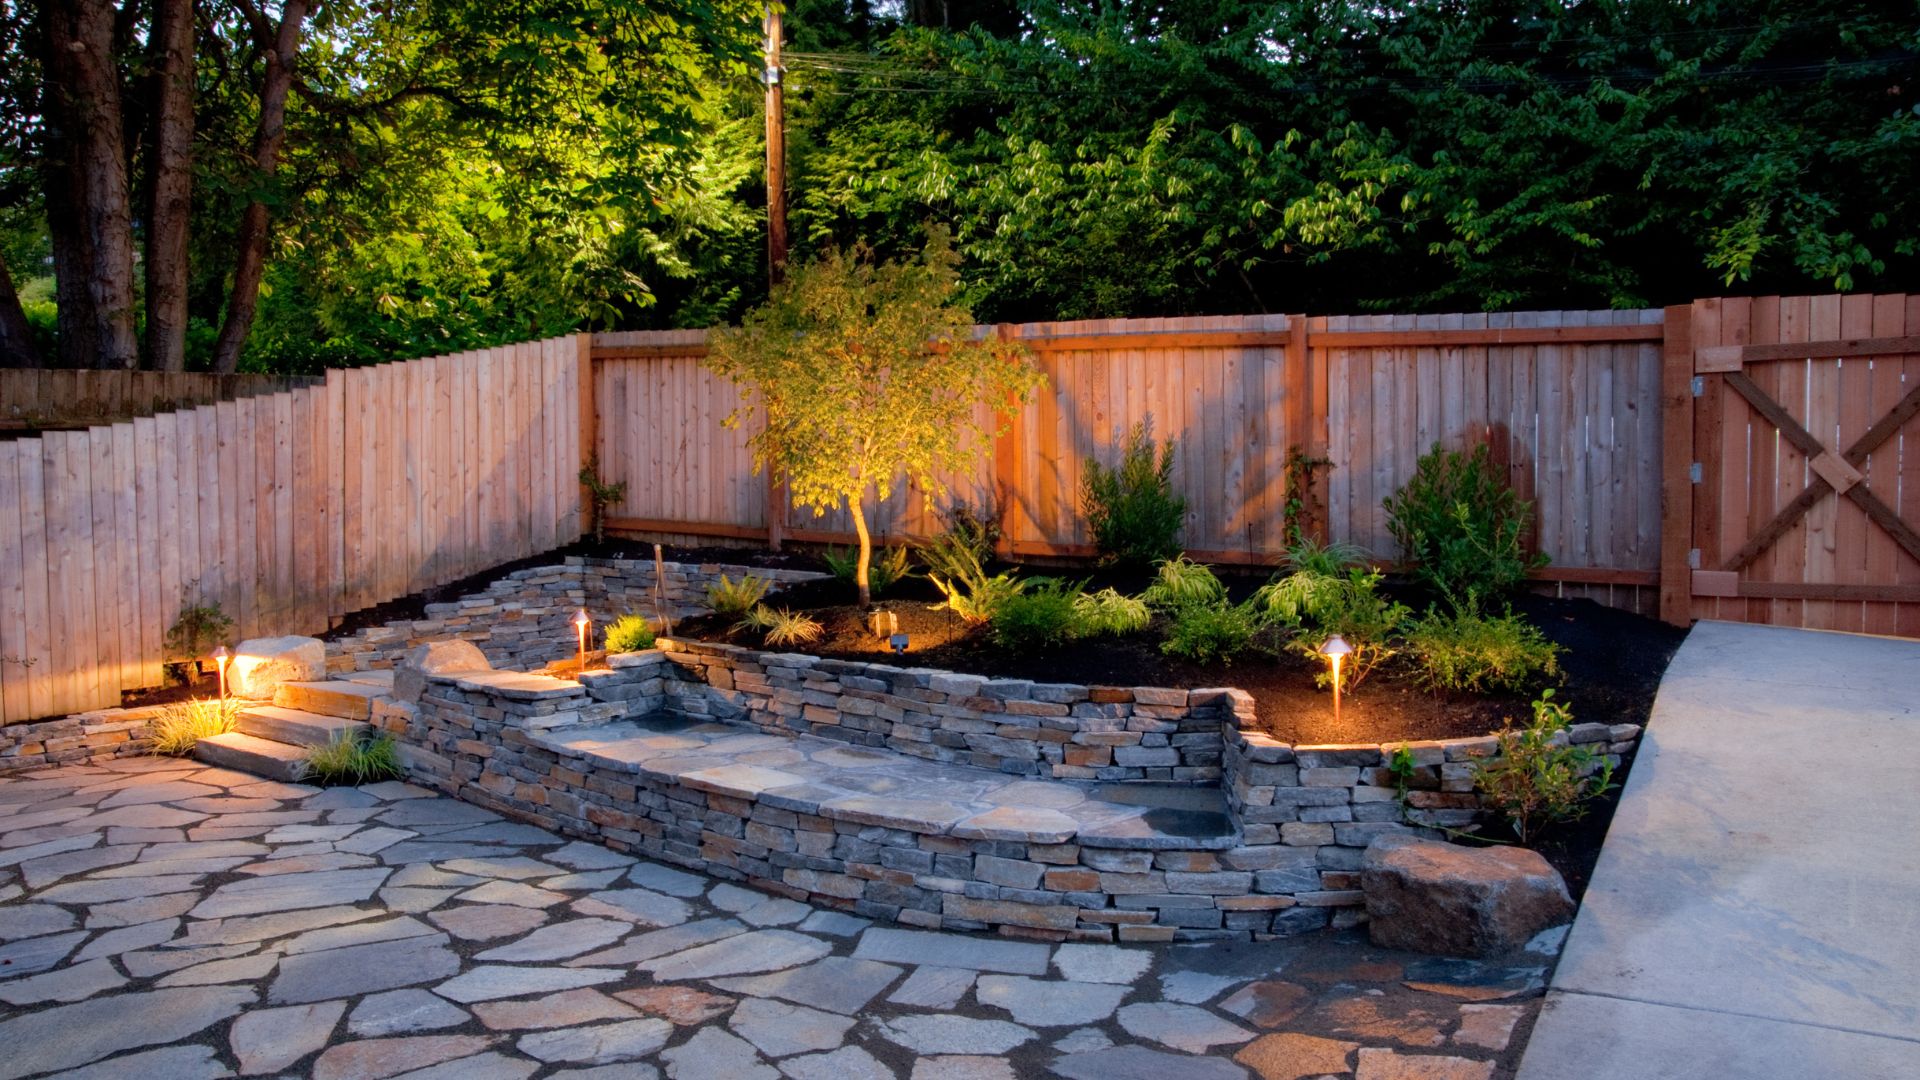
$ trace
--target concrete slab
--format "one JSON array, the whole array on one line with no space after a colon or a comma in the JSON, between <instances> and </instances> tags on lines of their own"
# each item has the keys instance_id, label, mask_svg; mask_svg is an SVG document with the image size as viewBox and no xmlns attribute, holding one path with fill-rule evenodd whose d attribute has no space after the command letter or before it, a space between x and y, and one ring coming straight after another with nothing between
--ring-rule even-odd
<instances>
[{"instance_id":1,"label":"concrete slab","mask_svg":"<svg viewBox=\"0 0 1920 1080\"><path fill-rule=\"evenodd\" d=\"M1862 1063L1881 1062L1900 1076L1920 1076L1920 926L1913 898L1920 893L1920 849L1910 838L1920 814L1920 788L1911 782L1911 750L1920 734L1920 642L1723 623L1699 623L1675 657L1554 980L1553 1006L1544 1012L1523 1061L1518 1080L1584 1076L1712 1076L1724 1078L1875 1076ZM1618 1067L1604 1068L1594 1055L1605 1050Z\"/></svg>"}]
</instances>

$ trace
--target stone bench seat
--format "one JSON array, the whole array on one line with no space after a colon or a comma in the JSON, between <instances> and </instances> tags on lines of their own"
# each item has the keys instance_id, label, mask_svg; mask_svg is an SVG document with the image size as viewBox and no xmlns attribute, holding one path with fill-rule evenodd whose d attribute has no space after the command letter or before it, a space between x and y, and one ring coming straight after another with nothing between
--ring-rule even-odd
<instances>
[{"instance_id":1,"label":"stone bench seat","mask_svg":"<svg viewBox=\"0 0 1920 1080\"><path fill-rule=\"evenodd\" d=\"M1218 787L1148 783L1104 784L1034 778L963 765L931 761L884 748L856 746L808 735L772 734L750 726L658 712L630 720L529 733L532 745L600 769L639 775L645 779L838 821L960 839L1137 850L1226 850L1239 844Z\"/></svg>"}]
</instances>

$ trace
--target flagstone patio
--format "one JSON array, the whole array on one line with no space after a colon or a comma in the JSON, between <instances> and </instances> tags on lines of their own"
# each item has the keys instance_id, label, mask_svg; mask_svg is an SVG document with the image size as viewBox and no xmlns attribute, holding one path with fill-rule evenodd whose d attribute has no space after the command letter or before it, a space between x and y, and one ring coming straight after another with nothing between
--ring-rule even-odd
<instances>
[{"instance_id":1,"label":"flagstone patio","mask_svg":"<svg viewBox=\"0 0 1920 1080\"><path fill-rule=\"evenodd\" d=\"M170 759L132 758L0 778L0 1080L40 1075L188 1079L237 1075L298 1075L330 1080L523 1080L530 1077L903 1078L1354 1077L1358 1080L1485 1080L1511 1076L1558 939L1507 967L1374 950L1359 933L1322 933L1284 941L1148 947L1059 943L892 928L559 836L402 783L323 790Z\"/></svg>"}]
</instances>

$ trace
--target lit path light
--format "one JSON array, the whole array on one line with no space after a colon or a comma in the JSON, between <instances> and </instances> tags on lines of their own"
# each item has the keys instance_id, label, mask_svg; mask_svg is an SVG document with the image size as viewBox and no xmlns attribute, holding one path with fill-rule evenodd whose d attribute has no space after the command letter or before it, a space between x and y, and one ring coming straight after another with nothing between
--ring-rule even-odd
<instances>
[{"instance_id":1,"label":"lit path light","mask_svg":"<svg viewBox=\"0 0 1920 1080\"><path fill-rule=\"evenodd\" d=\"M227 669L232 657L230 650L222 644L213 652L212 657L216 664L218 673L219 693L224 712L228 694Z\"/></svg>"},{"instance_id":2,"label":"lit path light","mask_svg":"<svg viewBox=\"0 0 1920 1080\"><path fill-rule=\"evenodd\" d=\"M1339 726L1341 713L1341 669L1343 659L1354 651L1341 635L1335 634L1325 641L1320 648L1320 653L1328 659L1331 669L1335 726Z\"/></svg>"},{"instance_id":3,"label":"lit path light","mask_svg":"<svg viewBox=\"0 0 1920 1080\"><path fill-rule=\"evenodd\" d=\"M588 630L592 622L587 611L583 607L577 613L573 620L577 632L578 642L578 664L580 673L584 673L586 669L586 662Z\"/></svg>"}]
</instances>

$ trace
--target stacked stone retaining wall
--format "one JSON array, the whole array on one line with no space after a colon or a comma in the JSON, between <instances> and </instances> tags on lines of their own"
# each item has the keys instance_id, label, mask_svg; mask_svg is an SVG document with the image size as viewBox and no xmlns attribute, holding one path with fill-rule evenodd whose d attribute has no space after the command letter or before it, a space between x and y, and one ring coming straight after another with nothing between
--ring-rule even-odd
<instances>
[{"instance_id":1,"label":"stacked stone retaining wall","mask_svg":"<svg viewBox=\"0 0 1920 1080\"><path fill-rule=\"evenodd\" d=\"M91 711L49 720L0 726L0 773L144 753L151 748L150 721L162 710L159 705Z\"/></svg>"}]
</instances>

